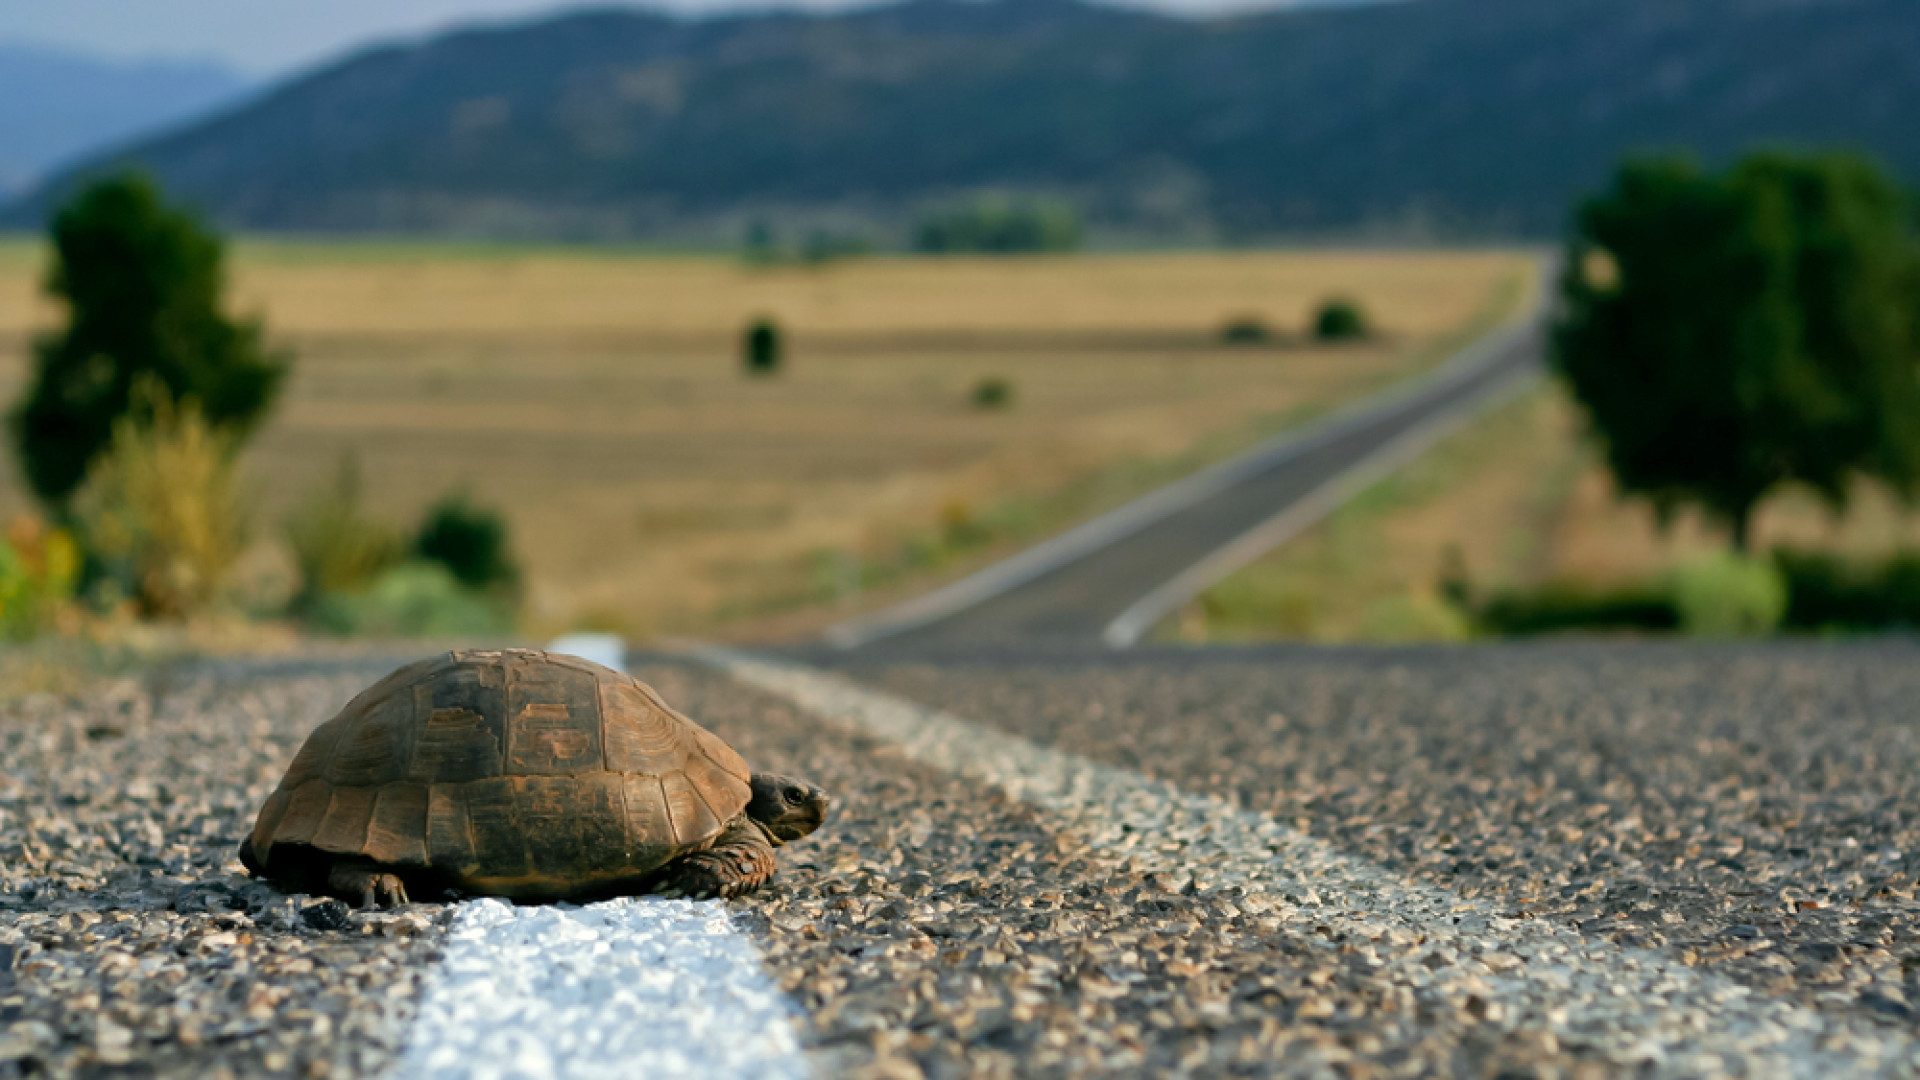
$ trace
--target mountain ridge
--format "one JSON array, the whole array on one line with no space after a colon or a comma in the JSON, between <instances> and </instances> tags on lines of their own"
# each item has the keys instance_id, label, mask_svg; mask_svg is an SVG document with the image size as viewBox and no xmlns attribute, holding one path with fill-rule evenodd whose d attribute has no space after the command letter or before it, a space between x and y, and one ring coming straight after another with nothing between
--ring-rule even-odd
<instances>
[{"instance_id":1,"label":"mountain ridge","mask_svg":"<svg viewBox=\"0 0 1920 1080\"><path fill-rule=\"evenodd\" d=\"M1878 154L1906 178L1920 176L1920 141L1904 118L1920 115L1920 6L1901 0L1413 0L1188 19L1066 0L912 0L843 14L736 14L695 20L621 9L578 12L529 24L461 30L421 43L372 48L268 91L229 114L86 164L12 209L15 220L32 221L82 176L137 162L226 225L255 229L469 233L607 239L737 231L756 217L807 226L893 231L930 204L986 189L1077 202L1098 231L1237 239L1308 235L1544 236L1561 228L1570 200L1599 183L1623 151L1678 146L1717 160L1759 142L1840 143Z\"/></svg>"}]
</instances>

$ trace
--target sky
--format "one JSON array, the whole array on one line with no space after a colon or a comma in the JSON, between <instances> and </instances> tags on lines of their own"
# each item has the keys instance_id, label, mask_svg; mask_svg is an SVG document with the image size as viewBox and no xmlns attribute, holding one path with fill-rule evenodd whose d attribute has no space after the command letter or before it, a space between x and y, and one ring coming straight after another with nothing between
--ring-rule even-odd
<instances>
[{"instance_id":1,"label":"sky","mask_svg":"<svg viewBox=\"0 0 1920 1080\"><path fill-rule=\"evenodd\" d=\"M327 59L360 44L422 36L461 23L519 20L582 6L611 6L594 0L3 0L0 4L0 42L35 44L91 55L121 58L212 59L254 75L277 75ZM825 9L859 6L860 0L658 0L645 6L691 14L774 7ZM1174 12L1201 13L1281 6L1298 0L1127 0L1132 5Z\"/></svg>"}]
</instances>

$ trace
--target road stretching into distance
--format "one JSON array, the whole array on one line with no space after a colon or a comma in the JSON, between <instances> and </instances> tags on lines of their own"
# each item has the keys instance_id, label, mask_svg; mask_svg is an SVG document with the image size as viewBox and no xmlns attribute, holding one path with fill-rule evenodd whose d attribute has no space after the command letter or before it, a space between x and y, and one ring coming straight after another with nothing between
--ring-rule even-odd
<instances>
[{"instance_id":1,"label":"road stretching into distance","mask_svg":"<svg viewBox=\"0 0 1920 1080\"><path fill-rule=\"evenodd\" d=\"M840 648L880 647L903 651L1006 641L1103 642L1116 648L1134 645L1160 620L1209 586L1325 516L1352 495L1424 451L1492 404L1509 396L1542 370L1550 263L1544 263L1533 307L1490 333L1427 376L1385 391L1301 432L1288 433L936 592L830 629L827 639Z\"/></svg>"}]
</instances>

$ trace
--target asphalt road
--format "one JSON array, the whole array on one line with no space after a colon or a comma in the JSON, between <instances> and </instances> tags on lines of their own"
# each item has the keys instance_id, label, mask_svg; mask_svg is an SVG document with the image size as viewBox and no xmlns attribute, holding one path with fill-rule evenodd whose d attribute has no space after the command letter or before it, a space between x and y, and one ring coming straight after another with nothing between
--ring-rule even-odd
<instances>
[{"instance_id":1,"label":"asphalt road","mask_svg":"<svg viewBox=\"0 0 1920 1080\"><path fill-rule=\"evenodd\" d=\"M1476 346L1466 365L1450 365L1413 392L1401 386L1286 445L1262 447L1220 468L1232 477L1192 500L1155 495L1113 516L1116 520L1160 502L1162 510L1136 514L1136 522L1107 529L1093 547L1060 559L1044 559L1045 552L1030 552L949 589L835 629L833 636L844 646L913 650L946 645L1018 641L1095 642L1111 635L1116 619L1193 567L1291 509L1322 501L1328 487L1411 438L1423 449L1423 435L1470 415L1474 408L1543 363L1544 317L1537 311ZM1035 565L1037 555L1046 566L1042 573L1008 573L1019 565ZM1147 627L1141 624L1114 644L1128 644Z\"/></svg>"},{"instance_id":2,"label":"asphalt road","mask_svg":"<svg viewBox=\"0 0 1920 1080\"><path fill-rule=\"evenodd\" d=\"M1384 1076L1917 1075L1920 1055L1920 644L1548 645L1395 650L1014 648L816 655L852 681L664 656L639 657L635 672L742 751L754 766L812 777L838 796L822 832L787 849L774 887L729 909L791 1007L812 1076ZM380 1076L396 1069L454 909L437 903L368 916L241 878L232 849L304 734L391 661L182 669L75 701L33 700L0 706L0 1076ZM455 1075L523 1075L492 1061Z\"/></svg>"}]
</instances>

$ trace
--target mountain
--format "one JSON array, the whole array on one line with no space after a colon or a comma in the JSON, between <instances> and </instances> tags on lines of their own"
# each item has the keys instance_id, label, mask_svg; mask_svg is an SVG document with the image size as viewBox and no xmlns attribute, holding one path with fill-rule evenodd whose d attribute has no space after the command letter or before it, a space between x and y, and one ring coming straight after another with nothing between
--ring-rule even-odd
<instances>
[{"instance_id":1,"label":"mountain","mask_svg":"<svg viewBox=\"0 0 1920 1080\"><path fill-rule=\"evenodd\" d=\"M238 73L211 63L115 62L22 45L0 44L0 190L19 190L51 168L160 127L187 120L236 99L251 83Z\"/></svg>"},{"instance_id":2,"label":"mountain","mask_svg":"<svg viewBox=\"0 0 1920 1080\"><path fill-rule=\"evenodd\" d=\"M917 0L833 16L775 13L688 20L630 11L585 12L530 25L461 31L422 44L373 49L280 87L239 110L91 162L14 208L32 220L79 176L137 161L227 224L254 229L451 231L613 237L739 227L752 218L901 224L933 201L981 188L1073 198L1097 228L1237 238L1307 234L1550 235L1562 227L1571 199L1602 182L1623 151L1679 147L1716 160L1762 142L1842 144L1871 150L1909 178L1920 177L1920 4L1910 0L1411 0L1187 20L1066 0Z\"/></svg>"}]
</instances>

